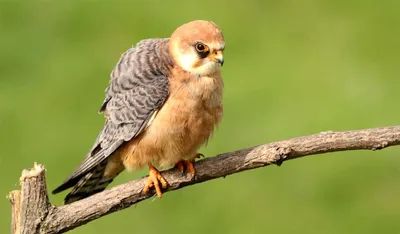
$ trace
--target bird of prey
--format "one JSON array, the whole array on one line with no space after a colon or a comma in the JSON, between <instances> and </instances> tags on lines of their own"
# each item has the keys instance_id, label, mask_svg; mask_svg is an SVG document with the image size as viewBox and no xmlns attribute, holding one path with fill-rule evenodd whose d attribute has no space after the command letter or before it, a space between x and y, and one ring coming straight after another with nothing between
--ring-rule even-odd
<instances>
[{"instance_id":1,"label":"bird of prey","mask_svg":"<svg viewBox=\"0 0 400 234\"><path fill-rule=\"evenodd\" d=\"M222 31L216 24L210 21L196 20L185 24L177 28L172 34L170 38L162 38L144 39L122 54L119 61L111 73L109 85L106 90L106 97L100 109L105 115L105 123L89 153L73 173L58 187L52 192L54 194L73 187L65 199L66 204L82 199L104 190L113 180L120 173L125 169L130 171L149 166L149 176L143 190L147 194L153 187L158 197L162 197L162 188L167 188L167 182L160 173L160 169L176 166L183 172L185 169L194 175L193 161L200 155L197 151L201 145L206 143L221 120L223 111L222 101L223 85L220 69L224 62L223 53L225 46L225 42Z\"/></svg>"}]
</instances>

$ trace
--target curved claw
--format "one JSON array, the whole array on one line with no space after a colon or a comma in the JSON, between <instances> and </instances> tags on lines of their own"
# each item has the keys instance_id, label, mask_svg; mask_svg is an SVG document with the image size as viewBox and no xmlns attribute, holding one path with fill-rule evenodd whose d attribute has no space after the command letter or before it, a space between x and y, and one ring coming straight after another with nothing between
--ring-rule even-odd
<instances>
[{"instance_id":1,"label":"curved claw","mask_svg":"<svg viewBox=\"0 0 400 234\"><path fill-rule=\"evenodd\" d=\"M165 189L166 188L168 184L164 177L163 177L159 171L150 164L149 165L149 176L146 182L145 186L143 190L146 193L148 193L152 187L154 187L156 191L157 196L160 198L162 197L162 191L160 187L160 183L161 185L161 187Z\"/></svg>"},{"instance_id":2,"label":"curved claw","mask_svg":"<svg viewBox=\"0 0 400 234\"><path fill-rule=\"evenodd\" d=\"M175 168L178 168L182 174L184 173L185 169L191 174L194 175L195 173L195 169L193 164L194 160L183 160L179 161L176 165L175 163Z\"/></svg>"},{"instance_id":3,"label":"curved claw","mask_svg":"<svg viewBox=\"0 0 400 234\"><path fill-rule=\"evenodd\" d=\"M196 153L194 160L195 159L201 159L201 158L205 159L205 158L204 154L200 153Z\"/></svg>"}]
</instances>

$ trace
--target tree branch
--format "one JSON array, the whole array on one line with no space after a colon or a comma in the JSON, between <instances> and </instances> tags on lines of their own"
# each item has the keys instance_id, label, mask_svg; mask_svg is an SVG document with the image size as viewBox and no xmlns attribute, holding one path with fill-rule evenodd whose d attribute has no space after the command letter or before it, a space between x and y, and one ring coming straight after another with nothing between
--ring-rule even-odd
<instances>
[{"instance_id":1,"label":"tree branch","mask_svg":"<svg viewBox=\"0 0 400 234\"><path fill-rule=\"evenodd\" d=\"M321 154L330 152L350 150L377 150L400 144L400 126L394 126L356 131L334 132L323 132L318 134L290 139L257 146L228 153L221 154L217 156L198 161L195 165L196 173L194 177L187 175L182 175L175 169L171 169L162 173L170 185L164 192L175 190L191 185L214 179L243 171L275 164L280 165L284 161L310 155ZM12 191L9 196L13 209L13 219L12 228L14 233L62 233L116 211L121 210L146 199L150 198L153 194L144 194L142 190L144 186L146 178L143 178L117 186L77 202L59 207L52 206L48 200L43 166L36 165L32 170L24 170L21 180L22 192Z\"/></svg>"}]
</instances>

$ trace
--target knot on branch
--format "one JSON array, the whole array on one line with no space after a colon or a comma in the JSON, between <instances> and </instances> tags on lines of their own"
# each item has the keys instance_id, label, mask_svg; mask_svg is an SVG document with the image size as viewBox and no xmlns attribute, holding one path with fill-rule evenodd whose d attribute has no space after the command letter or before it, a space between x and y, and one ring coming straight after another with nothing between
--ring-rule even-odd
<instances>
[{"instance_id":1,"label":"knot on branch","mask_svg":"<svg viewBox=\"0 0 400 234\"><path fill-rule=\"evenodd\" d=\"M290 157L293 151L291 147L285 146L278 146L270 149L270 150L273 154L273 161L270 163L275 164L278 166L281 166L284 161Z\"/></svg>"}]
</instances>

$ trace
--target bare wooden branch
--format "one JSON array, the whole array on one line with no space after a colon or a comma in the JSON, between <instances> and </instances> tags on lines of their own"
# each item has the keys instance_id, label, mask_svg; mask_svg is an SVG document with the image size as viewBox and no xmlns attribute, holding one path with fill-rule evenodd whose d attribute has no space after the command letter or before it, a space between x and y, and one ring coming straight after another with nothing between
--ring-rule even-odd
<instances>
[{"instance_id":1,"label":"bare wooden branch","mask_svg":"<svg viewBox=\"0 0 400 234\"><path fill-rule=\"evenodd\" d=\"M51 209L51 204L49 203L45 177L45 170L43 166L35 163L33 168L23 170L22 175L20 178L21 191L13 191L8 195L12 205L12 212L13 216L12 225L12 232L15 233L27 234L40 232L42 222L46 219L47 215Z\"/></svg>"},{"instance_id":2,"label":"bare wooden branch","mask_svg":"<svg viewBox=\"0 0 400 234\"><path fill-rule=\"evenodd\" d=\"M20 229L19 231L20 225L20 219L21 203L20 205L21 197L21 191L19 190L15 190L10 192L8 197L12 206L12 218L11 233L20 233Z\"/></svg>"},{"instance_id":3,"label":"bare wooden branch","mask_svg":"<svg viewBox=\"0 0 400 234\"><path fill-rule=\"evenodd\" d=\"M162 173L169 183L169 187L163 193L195 184L247 170L262 167L273 164L279 165L284 161L305 156L345 150L377 150L400 144L400 126L394 126L356 131L334 132L325 132L313 135L286 140L253 147L219 155L214 157L198 161L195 165L196 171L196 176L182 175L175 168ZM21 230L21 233L61 233L72 229L108 214L128 207L152 196L151 194L143 194L143 189L146 177L120 185L77 202L56 208L48 203L43 166L35 166L36 170L29 171L22 176L21 212L20 221L17 219L13 221L19 224L14 230ZM18 195L10 195L13 206L17 206Z\"/></svg>"}]
</instances>

